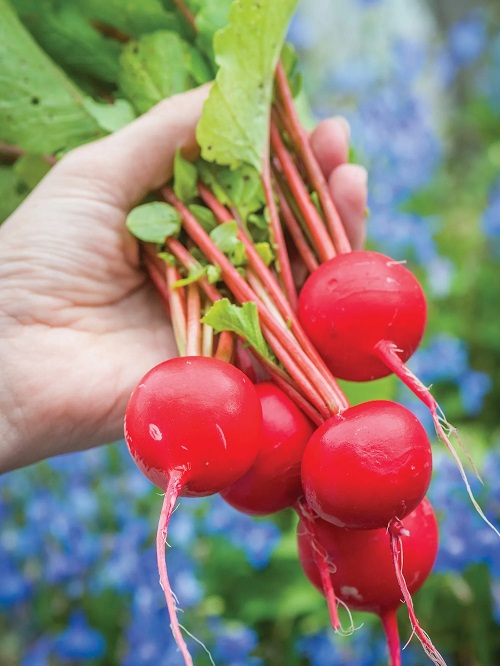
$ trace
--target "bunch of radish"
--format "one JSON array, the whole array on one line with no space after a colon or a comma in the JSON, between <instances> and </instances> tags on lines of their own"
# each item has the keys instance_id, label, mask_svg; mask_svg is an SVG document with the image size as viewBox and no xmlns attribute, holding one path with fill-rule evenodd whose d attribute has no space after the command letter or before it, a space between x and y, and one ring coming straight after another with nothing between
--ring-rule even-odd
<instances>
[{"instance_id":1,"label":"bunch of radish","mask_svg":"<svg viewBox=\"0 0 500 666\"><path fill-rule=\"evenodd\" d=\"M139 381L126 410L125 436L131 453L142 472L165 493L157 536L158 565L174 634L186 664L193 663L176 617L175 598L168 581L164 550L169 520L178 497L219 494L236 509L252 515L268 515L292 507L298 514L298 555L306 575L326 597L333 628L341 628L336 604L379 614L385 627L392 666L402 663L395 614L403 599L415 634L433 663L445 664L415 616L411 596L430 575L438 545L437 523L426 495L431 480L432 460L430 441L416 416L395 402L375 400L351 407L335 378L366 382L395 372L429 407L438 433L456 459L476 509L486 518L472 496L465 472L448 436L452 433L431 394L404 365L420 343L426 323L426 301L418 281L403 264L376 252L351 250L334 201L296 112L285 67L277 62L267 142L259 174L262 202L256 214L267 223L273 254L266 259L250 230L246 216L206 167L208 146L195 168L195 191L185 198L176 180L162 189L157 204L179 221L178 228L151 242L142 242L144 263L171 318L180 356L160 364ZM300 289L295 279L289 253L291 246L308 278Z\"/></svg>"}]
</instances>

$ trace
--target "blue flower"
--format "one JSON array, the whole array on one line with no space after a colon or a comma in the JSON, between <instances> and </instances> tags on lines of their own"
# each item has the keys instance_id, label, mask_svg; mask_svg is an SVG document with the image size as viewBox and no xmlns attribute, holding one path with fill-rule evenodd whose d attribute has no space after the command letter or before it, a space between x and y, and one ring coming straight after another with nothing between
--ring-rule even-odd
<instances>
[{"instance_id":1,"label":"blue flower","mask_svg":"<svg viewBox=\"0 0 500 666\"><path fill-rule=\"evenodd\" d=\"M487 34L486 23L483 14L476 11L471 11L465 18L451 26L448 35L448 47L452 58L459 67L465 67L471 65L483 52L487 43Z\"/></svg>"},{"instance_id":2,"label":"blue flower","mask_svg":"<svg viewBox=\"0 0 500 666\"><path fill-rule=\"evenodd\" d=\"M493 383L492 378L485 373L472 370L468 370L459 380L459 387L462 404L465 412L468 416L476 416L481 412L486 394L492 389Z\"/></svg>"},{"instance_id":3,"label":"blue flower","mask_svg":"<svg viewBox=\"0 0 500 666\"><path fill-rule=\"evenodd\" d=\"M100 657L105 653L106 645L104 638L101 633L90 627L84 615L78 612L73 614L70 619L68 628L54 638L53 649L55 655L62 659L78 661L93 660Z\"/></svg>"}]
</instances>

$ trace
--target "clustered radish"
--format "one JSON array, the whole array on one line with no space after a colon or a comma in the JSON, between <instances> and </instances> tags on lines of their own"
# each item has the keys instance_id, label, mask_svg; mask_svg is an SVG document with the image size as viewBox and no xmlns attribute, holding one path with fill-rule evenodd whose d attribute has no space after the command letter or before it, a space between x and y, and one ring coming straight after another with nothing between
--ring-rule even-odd
<instances>
[{"instance_id":1,"label":"clustered radish","mask_svg":"<svg viewBox=\"0 0 500 666\"><path fill-rule=\"evenodd\" d=\"M437 522L426 496L432 473L431 445L422 425L404 406L389 401L373 400L351 407L337 380L369 381L395 372L430 408L439 434L459 463L435 399L404 365L417 348L424 333L427 311L424 293L416 278L403 264L374 251L352 251L334 202L297 114L283 63L278 62L266 144L254 191L258 204L245 214L232 197L239 186L229 169L224 173L231 186L223 190L224 171L211 173L209 161L198 161L189 197L184 201L174 180L159 192L171 217L178 216L179 230L166 232L158 243L142 242L144 262L169 314L181 358L167 361L148 372L134 391L126 411L125 436L132 456L145 475L166 493L157 533L158 564L174 635L187 665L193 663L177 622L174 597L168 583L164 549L169 519L179 496L200 496L218 493L236 509L252 515L269 515L290 507L299 514L298 551L306 575L326 597L333 628L340 628L336 600L350 608L379 614L386 630L391 666L399 666L401 659L395 614L404 598L414 632L434 664L445 663L415 617L411 597L430 574L438 546ZM256 241L249 226L252 216L259 235L266 229L268 241ZM300 264L296 272L288 253L292 246ZM201 146L203 156L214 153L213 144ZM247 206L252 196L240 200ZM236 0L241 11L245 0ZM244 182L252 179L245 171Z\"/></svg>"}]
</instances>

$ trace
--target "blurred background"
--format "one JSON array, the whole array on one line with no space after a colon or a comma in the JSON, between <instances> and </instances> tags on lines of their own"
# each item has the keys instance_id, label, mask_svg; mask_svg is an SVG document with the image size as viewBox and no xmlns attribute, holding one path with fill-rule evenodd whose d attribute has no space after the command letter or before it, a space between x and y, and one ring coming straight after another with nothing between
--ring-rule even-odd
<instances>
[{"instance_id":1,"label":"blurred background","mask_svg":"<svg viewBox=\"0 0 500 666\"><path fill-rule=\"evenodd\" d=\"M484 486L471 480L476 496L490 518L500 524L500 115L500 6L496 1L303 0L290 27L289 38L298 51L312 118L347 115L352 127L352 159L369 170L369 246L406 261L423 282L430 303L429 324L424 343L408 365L432 391L481 470ZM143 666L182 664L170 634L156 567L153 541L162 497L135 468L122 441L100 449L61 457L0 477L0 663L4 666L55 666L67 664ZM331 635L324 599L306 581L297 562L294 514L285 512L271 519L254 520L238 513L218 499L182 500L172 519L167 557L171 581L182 611L181 622L210 651L217 666L378 666L388 662L380 624L369 615L355 615L356 632L345 637ZM455 466L440 444L435 445L435 473L429 494L440 520L441 544L434 574L414 599L418 618L450 666L497 666L500 662L500 541L474 512ZM37 2L38 21L30 13L33 3L19 0L11 2L36 40L70 75L80 76L78 51L59 48L62 34L72 36L68 21L49 19L64 2ZM1 215L5 218L44 173L36 157L0 164ZM368 398L395 398L413 409L434 437L428 413L391 377L368 385L344 385L353 403ZM427 660L415 638L403 653L404 666L424 664ZM197 665L211 663L200 642L191 641ZM411 635L404 608L399 615L403 644ZM142 3L122 0L131 16Z\"/></svg>"}]
</instances>

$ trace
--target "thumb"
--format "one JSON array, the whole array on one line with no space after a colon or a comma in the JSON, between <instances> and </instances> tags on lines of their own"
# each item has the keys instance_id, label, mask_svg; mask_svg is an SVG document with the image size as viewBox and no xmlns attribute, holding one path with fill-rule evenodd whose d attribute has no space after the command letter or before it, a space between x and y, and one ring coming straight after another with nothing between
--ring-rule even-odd
<instances>
[{"instance_id":1,"label":"thumb","mask_svg":"<svg viewBox=\"0 0 500 666\"><path fill-rule=\"evenodd\" d=\"M180 146L187 157L196 155L197 150L195 128L201 114L203 104L208 95L210 85L200 87L164 100L140 117L120 130L104 138L80 147L67 154L49 175L78 180L78 184L84 183L86 194L96 193L98 197L105 198L111 204L127 212L149 192L158 188L172 177L174 155Z\"/></svg>"}]
</instances>

